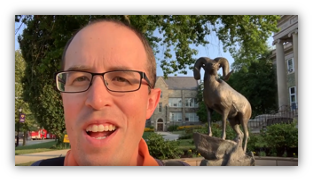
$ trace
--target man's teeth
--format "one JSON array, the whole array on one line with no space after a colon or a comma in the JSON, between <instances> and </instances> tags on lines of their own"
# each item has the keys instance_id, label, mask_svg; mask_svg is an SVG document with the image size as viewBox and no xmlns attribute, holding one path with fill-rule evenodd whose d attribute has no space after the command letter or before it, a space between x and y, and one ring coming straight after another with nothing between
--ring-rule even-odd
<instances>
[{"instance_id":1,"label":"man's teeth","mask_svg":"<svg viewBox=\"0 0 313 181\"><path fill-rule=\"evenodd\" d=\"M104 125L106 126L102 125L90 125L90 126L86 128L87 133L88 131L97 132L109 131L113 131L117 128L113 125Z\"/></svg>"},{"instance_id":2,"label":"man's teeth","mask_svg":"<svg viewBox=\"0 0 313 181\"><path fill-rule=\"evenodd\" d=\"M107 137L105 136L103 137L97 137L94 139L105 139Z\"/></svg>"}]
</instances>

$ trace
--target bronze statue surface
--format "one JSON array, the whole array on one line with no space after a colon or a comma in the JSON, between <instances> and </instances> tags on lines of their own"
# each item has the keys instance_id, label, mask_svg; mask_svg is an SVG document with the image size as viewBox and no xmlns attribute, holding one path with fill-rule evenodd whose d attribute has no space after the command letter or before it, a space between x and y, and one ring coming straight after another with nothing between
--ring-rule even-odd
<instances>
[{"instance_id":1,"label":"bronze statue surface","mask_svg":"<svg viewBox=\"0 0 313 181\"><path fill-rule=\"evenodd\" d=\"M232 128L236 133L237 136L235 140L238 144L242 145L243 151L245 153L247 148L247 144L249 136L248 127L248 122L251 116L252 112L251 106L249 102L245 97L235 90L224 81L228 80L232 72L229 72L229 64L226 58L220 57L216 58L213 60L209 58L205 57L201 57L195 62L194 69L194 78L199 81L200 77L200 72L201 66L205 71L204 80L204 84L203 97L207 108L208 118L208 135L212 137L211 124L211 115L213 110L222 115L222 134L221 136L222 140L226 140L226 120L228 119ZM218 77L217 72L221 66L223 69L223 80ZM240 125L242 125L243 133L240 128Z\"/></svg>"}]
</instances>

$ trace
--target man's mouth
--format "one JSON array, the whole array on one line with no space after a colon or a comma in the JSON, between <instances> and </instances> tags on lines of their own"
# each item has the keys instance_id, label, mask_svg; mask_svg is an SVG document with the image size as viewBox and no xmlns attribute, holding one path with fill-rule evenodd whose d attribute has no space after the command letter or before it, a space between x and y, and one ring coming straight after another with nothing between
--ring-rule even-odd
<instances>
[{"instance_id":1,"label":"man's mouth","mask_svg":"<svg viewBox=\"0 0 313 181\"><path fill-rule=\"evenodd\" d=\"M86 128L86 132L89 136L99 140L107 138L109 136L117 129L115 125L110 124L102 125L103 124L98 125L92 124L94 125L90 125Z\"/></svg>"}]
</instances>

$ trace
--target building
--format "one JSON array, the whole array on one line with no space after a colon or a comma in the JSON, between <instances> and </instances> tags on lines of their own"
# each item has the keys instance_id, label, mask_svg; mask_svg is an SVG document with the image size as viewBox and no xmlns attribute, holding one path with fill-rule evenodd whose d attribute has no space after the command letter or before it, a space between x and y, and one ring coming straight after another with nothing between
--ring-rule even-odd
<instances>
[{"instance_id":1,"label":"building","mask_svg":"<svg viewBox=\"0 0 313 181\"><path fill-rule=\"evenodd\" d=\"M153 114L149 120L147 120L147 126L153 126L156 131L167 131L167 128L171 125L195 125L200 124L197 114L198 105L196 101L198 85L198 81L191 77L169 77L165 80L164 77L159 76L157 78L155 87L161 89L160 101Z\"/></svg>"},{"instance_id":2,"label":"building","mask_svg":"<svg viewBox=\"0 0 313 181\"><path fill-rule=\"evenodd\" d=\"M277 25L280 30L274 34L273 39L273 43L276 47L271 57L276 65L277 78L278 94L278 102L280 111L286 111L283 109L290 108L296 110L298 107L298 54L298 15L283 15L279 21Z\"/></svg>"}]
</instances>

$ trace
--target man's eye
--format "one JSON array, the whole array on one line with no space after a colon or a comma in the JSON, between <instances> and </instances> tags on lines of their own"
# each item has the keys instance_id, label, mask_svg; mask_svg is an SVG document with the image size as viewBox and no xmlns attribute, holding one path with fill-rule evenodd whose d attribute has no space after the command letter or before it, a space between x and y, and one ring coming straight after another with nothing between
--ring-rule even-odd
<instances>
[{"instance_id":1,"label":"man's eye","mask_svg":"<svg viewBox=\"0 0 313 181\"><path fill-rule=\"evenodd\" d=\"M89 81L89 79L87 77L83 76L81 77L79 77L74 80L75 81L80 82L85 81Z\"/></svg>"},{"instance_id":2,"label":"man's eye","mask_svg":"<svg viewBox=\"0 0 313 181\"><path fill-rule=\"evenodd\" d=\"M85 76L80 76L82 77L78 77L73 80L73 83L77 82L75 83L82 82L89 82L89 78Z\"/></svg>"},{"instance_id":3,"label":"man's eye","mask_svg":"<svg viewBox=\"0 0 313 181\"><path fill-rule=\"evenodd\" d=\"M112 79L114 80L112 81L125 82L130 82L126 79L121 77L116 77Z\"/></svg>"}]
</instances>

